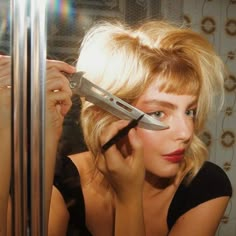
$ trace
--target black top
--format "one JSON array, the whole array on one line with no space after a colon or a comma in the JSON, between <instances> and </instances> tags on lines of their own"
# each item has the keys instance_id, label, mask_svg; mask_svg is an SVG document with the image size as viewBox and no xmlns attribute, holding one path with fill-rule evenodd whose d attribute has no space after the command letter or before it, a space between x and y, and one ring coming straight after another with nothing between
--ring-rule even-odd
<instances>
[{"instance_id":1,"label":"black top","mask_svg":"<svg viewBox=\"0 0 236 236\"><path fill-rule=\"evenodd\" d=\"M223 196L232 196L232 187L229 179L224 171L217 165L211 162L206 162L191 183L187 186L181 184L175 194L168 211L167 222L169 230L170 230L181 215L193 208L202 203L215 198ZM70 216L70 220L67 235L72 236L91 236L85 224L85 208L83 195L80 183L80 178L79 173L76 167L70 159L70 158L64 156L58 159L55 176L54 184L61 193L67 205Z\"/></svg>"}]
</instances>

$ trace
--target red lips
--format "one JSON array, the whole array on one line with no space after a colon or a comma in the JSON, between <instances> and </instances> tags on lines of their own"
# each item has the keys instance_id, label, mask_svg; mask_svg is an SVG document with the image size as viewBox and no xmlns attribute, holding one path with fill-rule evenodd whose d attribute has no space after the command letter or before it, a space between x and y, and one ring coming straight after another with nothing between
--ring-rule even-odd
<instances>
[{"instance_id":1,"label":"red lips","mask_svg":"<svg viewBox=\"0 0 236 236\"><path fill-rule=\"evenodd\" d=\"M184 149L180 149L178 150L177 150L173 152L166 154L163 155L165 159L166 160L170 162L177 163L182 161L184 157L185 150Z\"/></svg>"}]
</instances>

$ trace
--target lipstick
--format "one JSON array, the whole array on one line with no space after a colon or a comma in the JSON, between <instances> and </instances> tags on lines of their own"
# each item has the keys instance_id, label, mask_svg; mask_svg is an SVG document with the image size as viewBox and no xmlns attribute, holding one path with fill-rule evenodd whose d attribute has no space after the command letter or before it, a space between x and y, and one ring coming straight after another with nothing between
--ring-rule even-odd
<instances>
[{"instance_id":1,"label":"lipstick","mask_svg":"<svg viewBox=\"0 0 236 236\"><path fill-rule=\"evenodd\" d=\"M166 160L173 163L178 163L182 161L184 157L184 150L178 150L174 151L174 152L163 155L165 160Z\"/></svg>"}]
</instances>

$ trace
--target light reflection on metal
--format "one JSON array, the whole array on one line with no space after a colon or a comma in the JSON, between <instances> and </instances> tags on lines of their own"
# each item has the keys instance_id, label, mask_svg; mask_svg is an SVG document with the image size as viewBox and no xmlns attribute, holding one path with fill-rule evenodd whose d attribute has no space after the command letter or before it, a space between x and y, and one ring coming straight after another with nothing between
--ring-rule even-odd
<instances>
[{"instance_id":1,"label":"light reflection on metal","mask_svg":"<svg viewBox=\"0 0 236 236\"><path fill-rule=\"evenodd\" d=\"M11 43L12 55L12 83L13 87L12 100L12 113L13 111L12 131L12 190L11 194L12 198L12 235L17 236L24 236L27 232L27 131L27 121L26 119L27 109L27 40L27 23L27 0L12 0L11 10L12 14L12 38Z\"/></svg>"},{"instance_id":2,"label":"light reflection on metal","mask_svg":"<svg viewBox=\"0 0 236 236\"><path fill-rule=\"evenodd\" d=\"M45 193L45 166L44 143L44 127L45 87L44 89L45 82L46 60L46 0L41 0L39 1L31 1L30 15L31 43L31 98L30 110L31 114L30 125L30 132L31 141L30 139L31 161L31 183L31 226L30 224L31 235L38 236L47 236L47 223Z\"/></svg>"}]
</instances>

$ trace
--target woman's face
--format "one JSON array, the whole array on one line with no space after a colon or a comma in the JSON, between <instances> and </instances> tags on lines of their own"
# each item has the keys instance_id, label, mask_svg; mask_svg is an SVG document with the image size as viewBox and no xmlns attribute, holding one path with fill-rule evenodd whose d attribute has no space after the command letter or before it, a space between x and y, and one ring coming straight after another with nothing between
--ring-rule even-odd
<instances>
[{"instance_id":1,"label":"woman's face","mask_svg":"<svg viewBox=\"0 0 236 236\"><path fill-rule=\"evenodd\" d=\"M185 151L189 146L193 137L194 125L194 121L197 105L197 97L190 95L178 95L160 92L156 83L154 82L137 101L135 105L137 108L157 119L169 126L167 130L154 131L141 128L137 128L137 131L143 142L144 148L144 162L147 171L157 176L167 178L175 176L179 170L180 164L183 160Z\"/></svg>"}]
</instances>

